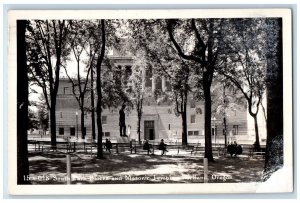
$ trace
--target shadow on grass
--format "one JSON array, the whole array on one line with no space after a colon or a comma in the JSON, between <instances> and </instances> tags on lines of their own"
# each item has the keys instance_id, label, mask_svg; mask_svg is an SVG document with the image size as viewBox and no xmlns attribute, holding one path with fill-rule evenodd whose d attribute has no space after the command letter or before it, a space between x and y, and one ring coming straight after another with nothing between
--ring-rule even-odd
<instances>
[{"instance_id":1,"label":"shadow on grass","mask_svg":"<svg viewBox=\"0 0 300 203\"><path fill-rule=\"evenodd\" d=\"M264 160L262 159L251 159L244 157L240 157L242 158L236 157L238 158L222 158L218 159L214 162L209 164L209 176L212 182L219 183L224 182L224 177L222 180L222 177L227 176L226 182L237 182L235 183L244 182L261 182L261 178L264 165ZM216 178L220 176L220 179Z\"/></svg>"},{"instance_id":2,"label":"shadow on grass","mask_svg":"<svg viewBox=\"0 0 300 203\"><path fill-rule=\"evenodd\" d=\"M157 155L153 156L149 155L140 155L124 153L118 154L106 154L104 159L98 159L94 156L82 153L71 154L72 176L72 184L136 184L141 183L145 184L150 183L203 183L203 158L195 156L170 155L164 156ZM255 182L260 181L261 173L263 169L263 160L250 160L247 158L219 158L214 162L209 164L209 182L217 183L228 182ZM45 181L31 181L35 184L66 184L66 154L58 152L31 152L29 158L31 176L50 176L49 180ZM214 178L225 176L229 178Z\"/></svg>"}]
</instances>

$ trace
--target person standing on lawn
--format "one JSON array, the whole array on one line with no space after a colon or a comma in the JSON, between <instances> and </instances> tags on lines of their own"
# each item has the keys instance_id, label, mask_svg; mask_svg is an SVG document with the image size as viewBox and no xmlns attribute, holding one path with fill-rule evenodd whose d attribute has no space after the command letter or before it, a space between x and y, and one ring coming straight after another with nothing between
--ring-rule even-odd
<instances>
[{"instance_id":1,"label":"person standing on lawn","mask_svg":"<svg viewBox=\"0 0 300 203\"><path fill-rule=\"evenodd\" d=\"M126 134L126 130L125 115L124 110L126 107L125 103L124 105L123 103L122 107L119 112L119 118L120 134L121 138L122 136L126 137L127 136Z\"/></svg>"}]
</instances>

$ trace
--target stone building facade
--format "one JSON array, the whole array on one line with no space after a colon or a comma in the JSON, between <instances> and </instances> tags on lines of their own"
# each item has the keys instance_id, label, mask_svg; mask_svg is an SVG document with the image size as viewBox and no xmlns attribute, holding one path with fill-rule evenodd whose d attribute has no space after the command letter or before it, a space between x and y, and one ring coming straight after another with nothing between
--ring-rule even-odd
<instances>
[{"instance_id":1,"label":"stone building facade","mask_svg":"<svg viewBox=\"0 0 300 203\"><path fill-rule=\"evenodd\" d=\"M173 105L165 103L145 102L143 108L143 112L141 124L141 140L148 139L158 141L163 138L166 142L175 143L181 143L182 125L181 116L175 115ZM56 114L57 126L57 135L62 136L69 136L77 138L81 138L80 113L79 106L72 92L72 86L68 78L61 78L57 98ZM249 143L253 141L251 136L248 133L250 126L248 126L248 121L247 108L233 110L227 113L226 117L227 123L227 139L229 142L236 140L241 143ZM203 102L196 102L189 98L187 110L187 121L188 143L204 143L204 107ZM102 114L103 138L109 138L113 142L117 142L120 136L119 129L119 108L114 109L103 109ZM150 72L145 71L143 83L146 87L151 87L152 91L159 89L163 91L168 91L168 82L162 77L157 77ZM127 133L130 139L138 140L137 125L138 120L135 108L130 110L126 109L126 121ZM220 144L224 144L224 131L223 118L219 117L212 117L212 143ZM110 60L113 66L118 67L125 73L130 74L130 69L132 62L131 58L115 56L111 56ZM85 111L85 129L86 139L91 139L92 134L91 113ZM88 97L85 104L89 105L90 102Z\"/></svg>"}]
</instances>

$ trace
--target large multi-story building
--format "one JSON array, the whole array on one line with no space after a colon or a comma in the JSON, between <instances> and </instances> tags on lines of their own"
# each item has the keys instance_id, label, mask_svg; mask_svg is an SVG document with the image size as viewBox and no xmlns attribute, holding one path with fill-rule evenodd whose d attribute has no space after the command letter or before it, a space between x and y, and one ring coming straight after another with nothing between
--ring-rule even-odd
<instances>
[{"instance_id":1,"label":"large multi-story building","mask_svg":"<svg viewBox=\"0 0 300 203\"><path fill-rule=\"evenodd\" d=\"M182 123L181 116L175 115L173 103L160 103L152 102L149 99L144 102L143 111L141 122L141 140L157 140L164 139L168 142L181 142L182 130ZM68 78L61 78L57 98L56 112L57 130L57 135L66 136L81 137L80 114L79 106L72 92L72 85ZM249 143L253 142L254 137L253 133L254 125L249 126L249 118L246 107L232 110L226 112L227 130L227 140L230 141L236 140L241 143ZM188 143L204 143L204 106L203 102L195 101L189 97L187 109L187 121ZM118 140L120 136L119 129L119 108L107 108L102 111L103 138L110 138L113 142ZM164 77L159 77L149 71L145 70L143 82L145 87L151 88L153 92L157 89L164 91L169 91L169 84ZM126 121L127 133L130 139L138 140L137 125L138 117L135 109L126 110ZM217 116L212 118L212 143L224 143L224 127L223 118ZM131 74L132 59L129 57L124 57L114 54L109 57L112 66L117 67L125 74ZM84 116L85 120L84 125L84 133L88 139L92 137L92 121L90 112L86 111ZM90 96L86 102L88 107ZM265 135L260 134L263 140Z\"/></svg>"}]
</instances>

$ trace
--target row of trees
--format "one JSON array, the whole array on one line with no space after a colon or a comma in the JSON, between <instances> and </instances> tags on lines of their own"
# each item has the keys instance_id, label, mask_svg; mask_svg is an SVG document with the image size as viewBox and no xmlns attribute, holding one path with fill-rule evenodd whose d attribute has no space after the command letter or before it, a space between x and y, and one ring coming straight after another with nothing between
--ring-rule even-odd
<instances>
[{"instance_id":1,"label":"row of trees","mask_svg":"<svg viewBox=\"0 0 300 203\"><path fill-rule=\"evenodd\" d=\"M18 133L18 138L17 142L18 152L18 184L25 184L30 183L22 177L29 174L27 142L27 129L29 121L28 116L28 91L22 91L28 89L29 85L36 85L42 89L43 94L50 116L51 147L56 148L56 119L55 115L56 101L59 86L60 72L63 66L68 76L66 66L72 51L77 61L77 82L74 82L70 76L75 97L79 91L79 95L76 99L80 107L84 107L84 97L86 92L87 80L87 76L82 90L81 76L80 75L80 54L86 49L85 44L90 41L89 52L90 60L88 64L89 70L94 65L97 73L97 90L98 96L97 100L98 147L97 158L103 158L102 145L101 111L102 105L101 70L107 43L106 35L107 29L104 20L94 21L83 21L83 22L59 20L44 21L38 20L31 21L17 21L17 35L18 51L17 55L18 75ZM90 29L88 33L86 29ZM80 26L85 25L85 27Z\"/></svg>"},{"instance_id":2,"label":"row of trees","mask_svg":"<svg viewBox=\"0 0 300 203\"><path fill-rule=\"evenodd\" d=\"M37 130L42 130L44 135L46 132L49 126L49 119L48 110L46 106L43 101L40 100L36 102L29 101L29 105L28 114L29 120L28 127L27 129L32 131Z\"/></svg>"},{"instance_id":3,"label":"row of trees","mask_svg":"<svg viewBox=\"0 0 300 203\"><path fill-rule=\"evenodd\" d=\"M182 117L182 143L187 145L186 112L188 94L192 94L195 99L204 100L205 118L205 157L212 161L211 125L212 111L212 86L215 86L217 82L221 82L224 86L224 88L229 87L239 90L243 96L248 106L248 112L253 117L255 125L255 148L260 148L257 117L266 88L266 72L269 61L276 60L276 57L270 58L270 52L275 50L277 40L275 36L271 36L267 33L278 33L280 28L272 25L265 19L192 19L188 20L178 19L170 19L166 20L134 20L128 21L130 29L129 33L134 40L138 51L142 48L145 52L144 56L155 68L156 72L163 75L170 80L172 88L176 110ZM224 107L224 126L226 134L226 116ZM223 105L228 106L224 95ZM273 42L273 48L267 47ZM237 99L231 102L236 103Z\"/></svg>"},{"instance_id":4,"label":"row of trees","mask_svg":"<svg viewBox=\"0 0 300 203\"><path fill-rule=\"evenodd\" d=\"M77 21L73 20L63 21L43 21L37 20L30 21L27 27L26 37L27 47L27 61L30 81L32 86L37 85L43 90L43 94L50 114L50 122L51 146L56 147L56 121L55 114L56 100L59 83L60 75L63 69L65 74L69 79L72 85L72 92L75 97L81 112L81 127L82 137L84 140L84 115L85 111L92 111L93 133L92 133L94 139L96 137L95 128L95 118L94 113L96 109L94 103L95 98L94 93L96 90L94 86L94 74L101 69L101 64L105 63L106 57L104 53L111 44L116 41L115 35L109 36L105 39L105 32L111 33L115 33L116 26L114 21L105 22L107 25L104 32L102 28L104 21L91 21L83 20ZM98 90L98 98L107 101L117 101L112 99L118 92L113 93L108 91L103 91L106 95L101 95ZM104 89L114 87L112 84L113 78L108 78L105 82L106 84ZM117 106L116 102L101 102L99 106ZM76 67L67 67L72 58L75 58L76 63ZM90 95L91 105L88 109L85 104ZM101 85L105 81L100 81ZM104 71L108 72L112 69Z\"/></svg>"},{"instance_id":5,"label":"row of trees","mask_svg":"<svg viewBox=\"0 0 300 203\"><path fill-rule=\"evenodd\" d=\"M44 21L38 20L26 22L26 64L30 81L42 88L45 99L50 115L50 122L51 146L56 147L56 128L55 109L61 69L63 68L72 83L72 91L78 103L81 113L82 138L85 138L83 133L85 104L88 91L92 100L90 110L94 119L93 113L96 109L98 130L98 158L103 158L102 146L102 128L101 115L103 107L116 107L121 103L131 101L131 105L137 110L138 120L138 131L140 141L140 123L142 116L144 99L149 92L145 87L141 86L143 70L150 66L154 72L167 78L171 85L171 91L158 94L161 100L171 99L174 103L175 111L182 119L182 143L187 145L187 101L189 94L200 100L204 100L205 128L205 157L213 161L211 137L212 95L212 84L218 81L223 85L223 104L225 109L228 104L228 96L226 100L226 88L233 87L241 92L248 104L249 113L255 121L256 147L259 148L259 134L257 126L257 115L266 87L266 78L267 68L279 67L278 62L278 53L280 27L278 19L167 19L165 20L129 20L125 21L113 20L89 20L73 21L58 20ZM129 84L125 86L120 81L120 70L109 63L107 56L107 49L115 47L126 52L131 52L136 58ZM67 63L73 55L77 64L75 78L69 75L70 68ZM122 36L127 38L129 46L119 43ZM226 111L224 110L224 125L226 133ZM93 138L97 137L93 120ZM93 80L96 72L96 90ZM97 103L96 107L92 103L96 99ZM272 84L272 76L268 77L271 84Z\"/></svg>"}]
</instances>

